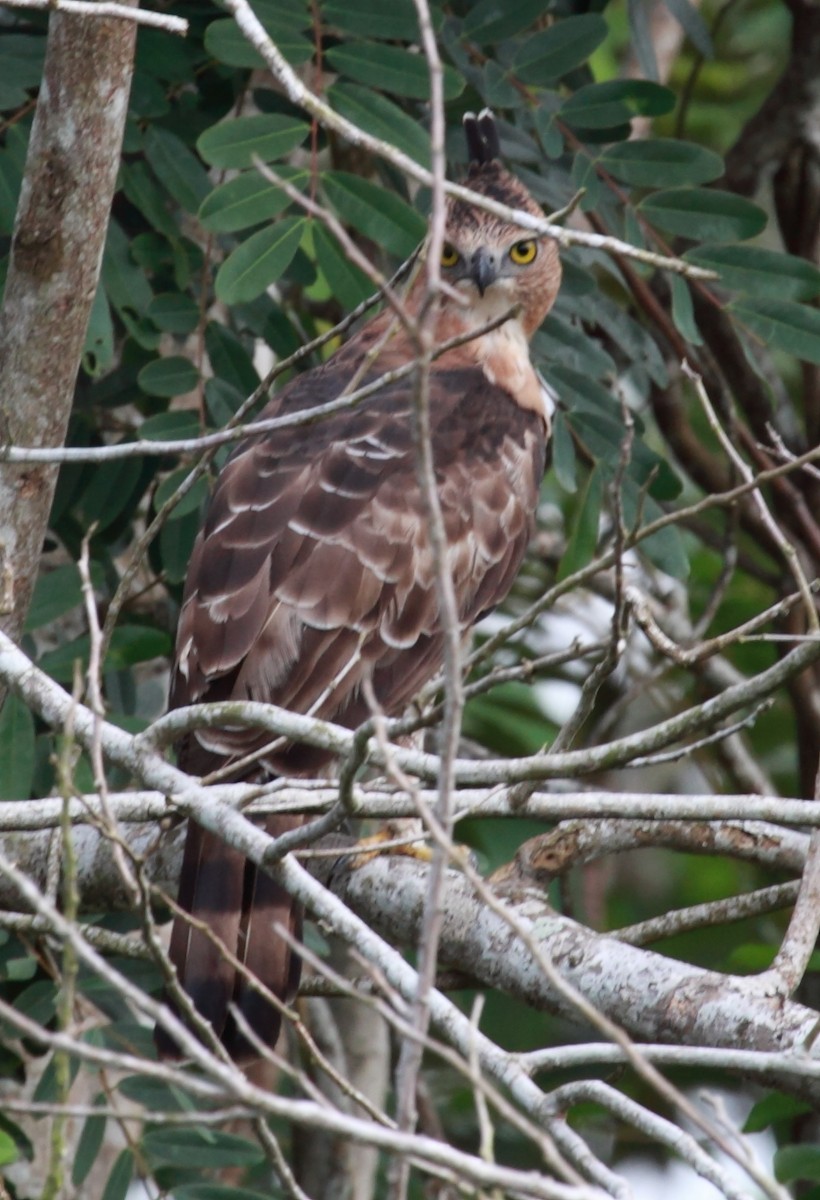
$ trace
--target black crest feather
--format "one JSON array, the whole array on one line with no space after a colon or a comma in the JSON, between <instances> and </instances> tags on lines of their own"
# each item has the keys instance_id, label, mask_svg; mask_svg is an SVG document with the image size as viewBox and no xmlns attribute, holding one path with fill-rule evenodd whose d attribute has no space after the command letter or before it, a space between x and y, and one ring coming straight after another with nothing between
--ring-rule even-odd
<instances>
[{"instance_id":1,"label":"black crest feather","mask_svg":"<svg viewBox=\"0 0 820 1200\"><path fill-rule=\"evenodd\" d=\"M464 113L463 122L470 165L484 165L498 159L500 155L500 141L494 113L486 107L477 116L473 113Z\"/></svg>"}]
</instances>

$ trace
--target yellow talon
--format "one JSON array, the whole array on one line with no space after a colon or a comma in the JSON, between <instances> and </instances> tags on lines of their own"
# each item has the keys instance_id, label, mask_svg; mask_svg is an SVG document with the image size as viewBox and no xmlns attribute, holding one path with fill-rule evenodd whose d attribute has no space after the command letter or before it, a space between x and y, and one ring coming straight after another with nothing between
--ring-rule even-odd
<instances>
[{"instance_id":1,"label":"yellow talon","mask_svg":"<svg viewBox=\"0 0 820 1200\"><path fill-rule=\"evenodd\" d=\"M417 841L417 834L412 841L407 840L407 835L389 827L362 839L357 844L357 851L352 863L352 869L358 869L378 855L386 853L407 856L423 862L431 862L432 852L428 845Z\"/></svg>"}]
</instances>

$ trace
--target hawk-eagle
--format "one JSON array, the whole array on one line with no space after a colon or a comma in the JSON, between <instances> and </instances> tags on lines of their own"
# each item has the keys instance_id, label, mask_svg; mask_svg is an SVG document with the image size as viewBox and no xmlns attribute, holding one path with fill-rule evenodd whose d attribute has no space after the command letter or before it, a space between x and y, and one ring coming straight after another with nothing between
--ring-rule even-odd
<instances>
[{"instance_id":1,"label":"hawk-eagle","mask_svg":"<svg viewBox=\"0 0 820 1200\"><path fill-rule=\"evenodd\" d=\"M412 431L416 384L412 374L382 386L364 402L316 421L251 437L238 445L221 472L191 558L180 617L170 707L229 699L265 701L355 728L371 714L362 681L369 679L378 704L389 715L399 714L442 664L443 636ZM498 327L448 350L434 360L428 377L433 464L459 618L465 632L507 595L531 536L549 433L549 406L527 345L555 301L561 273L556 245L458 199L448 199L440 275L448 287L437 299L433 320L436 345L476 330L515 307L516 313ZM273 930L277 922L299 937L299 907L276 882L193 821L189 822L178 902L214 935L176 917L169 951L183 987L234 1056L252 1053L229 1011L234 1003L262 1042L275 1044L281 1017L221 952L220 942L279 998L288 1002L298 986L299 958ZM400 322L386 308L319 367L302 373L270 400L262 419L309 410L416 358L416 350ZM313 776L328 766L329 755L304 745L270 742L270 734L251 729L210 728L188 735L179 749L180 765L196 776L248 759L228 777ZM465 185L477 193L540 217L543 213L524 186L498 162L499 136L491 113L464 118L471 163ZM405 308L415 315L428 294L423 268L408 289ZM265 828L275 837L299 824L301 816L269 816ZM160 1030L159 1047L172 1054L175 1048Z\"/></svg>"}]
</instances>

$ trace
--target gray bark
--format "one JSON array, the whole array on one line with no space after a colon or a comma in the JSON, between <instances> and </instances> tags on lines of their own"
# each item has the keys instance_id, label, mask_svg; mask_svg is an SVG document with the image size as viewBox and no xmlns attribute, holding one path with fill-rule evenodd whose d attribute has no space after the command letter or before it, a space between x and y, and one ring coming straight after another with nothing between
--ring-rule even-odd
<instances>
[{"instance_id":1,"label":"gray bark","mask_svg":"<svg viewBox=\"0 0 820 1200\"><path fill-rule=\"evenodd\" d=\"M809 1056L818 1013L784 996L767 976L741 976L705 970L590 930L552 910L543 891L530 883L505 889L505 904L556 969L593 1005L639 1041L694 1047L752 1050L782 1056L770 1072L756 1076L817 1103L820 1096L820 1076ZM467 878L451 870L445 887L441 958L483 986L498 988L537 1009L577 1019L571 1003L554 991L531 952L512 927L477 896ZM348 858L316 860L315 873L331 891L391 944L414 945L418 936L428 879L428 865L397 856L379 856L352 870ZM86 826L74 832L82 907L110 909L125 899L108 841ZM151 826L131 828L126 834L134 849L148 857L148 875L171 891L181 855L181 828L165 834ZM41 888L46 887L49 833L4 836L1 849ZM6 880L0 907L20 910L20 899Z\"/></svg>"},{"instance_id":2,"label":"gray bark","mask_svg":"<svg viewBox=\"0 0 820 1200\"><path fill-rule=\"evenodd\" d=\"M28 446L60 446L64 441L91 308L95 296L119 161L133 65L135 25L128 21L55 13L51 14L43 79L37 104L13 236L12 250L0 319L0 442ZM16 640L22 630L36 576L56 479L56 468L43 465L10 466L0 466L0 627Z\"/></svg>"}]
</instances>

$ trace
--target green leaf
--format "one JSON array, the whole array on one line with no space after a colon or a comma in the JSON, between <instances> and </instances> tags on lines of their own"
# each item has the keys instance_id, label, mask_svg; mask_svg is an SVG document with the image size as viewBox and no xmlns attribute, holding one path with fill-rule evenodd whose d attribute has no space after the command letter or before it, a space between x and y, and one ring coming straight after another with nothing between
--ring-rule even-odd
<instances>
[{"instance_id":1,"label":"green leaf","mask_svg":"<svg viewBox=\"0 0 820 1200\"><path fill-rule=\"evenodd\" d=\"M789 1096L779 1092L772 1092L754 1104L743 1127L742 1133L758 1133L777 1122L786 1120L790 1121L797 1117L812 1111L812 1106L808 1103L793 1096Z\"/></svg>"},{"instance_id":2,"label":"green leaf","mask_svg":"<svg viewBox=\"0 0 820 1200\"><path fill-rule=\"evenodd\" d=\"M774 1159L774 1170L776 1179L780 1182L789 1182L795 1180L805 1180L820 1181L820 1146L814 1145L787 1145L776 1151Z\"/></svg>"},{"instance_id":3,"label":"green leaf","mask_svg":"<svg viewBox=\"0 0 820 1200\"><path fill-rule=\"evenodd\" d=\"M193 44L194 39L174 39L174 45L163 30L142 27L137 41L136 62L139 69L164 82L178 84L189 83L193 85L195 77L195 70L201 67L201 50Z\"/></svg>"},{"instance_id":4,"label":"green leaf","mask_svg":"<svg viewBox=\"0 0 820 1200\"><path fill-rule=\"evenodd\" d=\"M580 372L585 372L594 377L615 373L615 364L607 352L580 329L559 317L554 311L546 319L532 341L539 355L544 361L568 366Z\"/></svg>"},{"instance_id":5,"label":"green leaf","mask_svg":"<svg viewBox=\"0 0 820 1200\"><path fill-rule=\"evenodd\" d=\"M683 257L694 264L719 272L722 283L729 288L782 300L810 300L820 295L820 270L810 262L794 255L753 246L727 245L705 245L689 249Z\"/></svg>"},{"instance_id":6,"label":"green leaf","mask_svg":"<svg viewBox=\"0 0 820 1200\"><path fill-rule=\"evenodd\" d=\"M20 983L31 980L37 972L38 965L35 959L29 953L22 957L11 957L4 959L0 967L0 977L11 982Z\"/></svg>"},{"instance_id":7,"label":"green leaf","mask_svg":"<svg viewBox=\"0 0 820 1200\"><path fill-rule=\"evenodd\" d=\"M199 218L205 228L214 232L233 232L272 220L287 208L292 202L284 190L271 183L256 171L252 170L243 173L216 188L206 197L199 210ZM276 171L286 180L300 189L310 178L308 171L280 165Z\"/></svg>"},{"instance_id":8,"label":"green leaf","mask_svg":"<svg viewBox=\"0 0 820 1200\"><path fill-rule=\"evenodd\" d=\"M763 210L745 198L717 190L681 187L658 192L647 197L639 204L639 210L651 223L670 232L699 240L744 239L755 236L765 228L768 218Z\"/></svg>"},{"instance_id":9,"label":"green leaf","mask_svg":"<svg viewBox=\"0 0 820 1200\"><path fill-rule=\"evenodd\" d=\"M313 54L313 44L299 32L308 25L310 19L305 8L302 13L285 11L281 3L273 5L261 3L257 0L254 4L255 13L283 55L293 67L309 61ZM245 37L233 19L220 19L207 26L204 37L204 44L206 51L220 62L232 67L256 69L267 66L264 59Z\"/></svg>"},{"instance_id":10,"label":"green leaf","mask_svg":"<svg viewBox=\"0 0 820 1200\"><path fill-rule=\"evenodd\" d=\"M199 161L184 141L174 133L152 124L147 130L145 140L145 155L158 178L181 207L188 212L196 212L200 204L210 190L210 183L207 174Z\"/></svg>"},{"instance_id":11,"label":"green leaf","mask_svg":"<svg viewBox=\"0 0 820 1200\"><path fill-rule=\"evenodd\" d=\"M627 0L627 13L631 45L631 50L637 59L640 74L651 80L656 81L659 77L655 47L650 25L643 0Z\"/></svg>"},{"instance_id":12,"label":"green leaf","mask_svg":"<svg viewBox=\"0 0 820 1200\"><path fill-rule=\"evenodd\" d=\"M205 397L208 413L215 427L220 428L224 427L236 412L244 399L244 395L229 383L222 379L213 378L207 381L205 387Z\"/></svg>"},{"instance_id":13,"label":"green leaf","mask_svg":"<svg viewBox=\"0 0 820 1200\"><path fill-rule=\"evenodd\" d=\"M88 484L75 504L75 515L80 516L86 528L96 522L97 534L110 527L129 507L136 503L140 490L143 466L139 458L129 458L119 461L115 460L96 465Z\"/></svg>"},{"instance_id":14,"label":"green leaf","mask_svg":"<svg viewBox=\"0 0 820 1200\"><path fill-rule=\"evenodd\" d=\"M150 1111L157 1112L173 1112L190 1111L192 1106L189 1098L182 1089L164 1081L141 1075L131 1075L122 1079L117 1085L117 1089L123 1096L140 1104Z\"/></svg>"},{"instance_id":15,"label":"green leaf","mask_svg":"<svg viewBox=\"0 0 820 1200\"><path fill-rule=\"evenodd\" d=\"M80 604L82 597L81 582L78 568L73 564L67 564L42 573L38 576L26 621L25 630L29 632L43 627ZM100 570L98 564L92 564L96 569L92 574L92 580L96 579L99 585Z\"/></svg>"},{"instance_id":16,"label":"green leaf","mask_svg":"<svg viewBox=\"0 0 820 1200\"><path fill-rule=\"evenodd\" d=\"M161 441L169 441L193 438L199 436L202 432L199 419L196 412L190 409L172 411L160 413L143 421L139 429L140 440Z\"/></svg>"},{"instance_id":17,"label":"green leaf","mask_svg":"<svg viewBox=\"0 0 820 1200\"><path fill-rule=\"evenodd\" d=\"M126 310L138 315L146 311L152 299L153 294L144 271L132 260L129 239L116 221L110 219L101 271L101 277L109 300L120 313Z\"/></svg>"},{"instance_id":18,"label":"green leaf","mask_svg":"<svg viewBox=\"0 0 820 1200\"><path fill-rule=\"evenodd\" d=\"M193 486L175 506L169 516L170 521L177 520L191 512L198 512L208 494L208 485L205 477L200 477ZM160 483L154 496L154 506L157 511L166 503L190 474L190 468L182 467L168 474Z\"/></svg>"},{"instance_id":19,"label":"green leaf","mask_svg":"<svg viewBox=\"0 0 820 1200\"><path fill-rule=\"evenodd\" d=\"M328 24L362 37L416 41L419 34L418 20L415 7L411 0L390 0L389 5L383 0L326 0L322 7L323 20Z\"/></svg>"},{"instance_id":20,"label":"green leaf","mask_svg":"<svg viewBox=\"0 0 820 1200\"><path fill-rule=\"evenodd\" d=\"M557 577L559 581L565 579L590 561L596 549L603 496L603 486L604 482L602 469L597 466L591 471L581 502L576 512L572 530L566 549L559 565Z\"/></svg>"},{"instance_id":21,"label":"green leaf","mask_svg":"<svg viewBox=\"0 0 820 1200\"><path fill-rule=\"evenodd\" d=\"M347 172L329 171L322 175L323 189L339 216L370 239L398 257L404 258L413 252L426 233L426 224L423 218L400 197L369 181Z\"/></svg>"},{"instance_id":22,"label":"green leaf","mask_svg":"<svg viewBox=\"0 0 820 1200\"><path fill-rule=\"evenodd\" d=\"M656 116L671 112L676 102L675 94L669 89L647 80L614 80L608 82L592 84L579 89L565 102L560 111L560 117L573 127L585 129L610 128L627 123L636 115Z\"/></svg>"},{"instance_id":23,"label":"green leaf","mask_svg":"<svg viewBox=\"0 0 820 1200\"><path fill-rule=\"evenodd\" d=\"M13 1138L4 1130L0 1130L0 1167L15 1162L18 1158L18 1148Z\"/></svg>"},{"instance_id":24,"label":"green leaf","mask_svg":"<svg viewBox=\"0 0 820 1200\"><path fill-rule=\"evenodd\" d=\"M205 335L206 348L213 372L217 379L225 382L237 391L243 398L253 392L260 383L260 379L249 353L244 344L234 332L217 322L210 322L206 328Z\"/></svg>"},{"instance_id":25,"label":"green leaf","mask_svg":"<svg viewBox=\"0 0 820 1200\"><path fill-rule=\"evenodd\" d=\"M481 0L471 6L464 20L463 31L465 37L472 41L478 41L481 45L495 44L518 33L527 28L544 13L544 0L517 0L513 5L507 0Z\"/></svg>"},{"instance_id":26,"label":"green leaf","mask_svg":"<svg viewBox=\"0 0 820 1200\"><path fill-rule=\"evenodd\" d=\"M374 292L374 287L361 270L349 261L333 235L318 223L313 229L313 241L317 264L329 287L332 294L344 308L351 309Z\"/></svg>"},{"instance_id":27,"label":"green leaf","mask_svg":"<svg viewBox=\"0 0 820 1200\"><path fill-rule=\"evenodd\" d=\"M197 140L197 148L202 157L213 166L224 168L245 168L251 166L254 155L264 162L273 161L284 157L301 144L309 131L309 126L304 122L278 113L238 117L225 120L205 131Z\"/></svg>"},{"instance_id":28,"label":"green leaf","mask_svg":"<svg viewBox=\"0 0 820 1200\"><path fill-rule=\"evenodd\" d=\"M111 366L114 358L114 330L110 311L104 288L101 284L96 291L88 323L83 351L83 368L87 375L95 377L101 374Z\"/></svg>"},{"instance_id":29,"label":"green leaf","mask_svg":"<svg viewBox=\"0 0 820 1200\"><path fill-rule=\"evenodd\" d=\"M556 120L557 113L548 111L543 105L535 111L535 126L545 154L547 158L554 159L560 158L564 149L564 134Z\"/></svg>"},{"instance_id":30,"label":"green leaf","mask_svg":"<svg viewBox=\"0 0 820 1200\"><path fill-rule=\"evenodd\" d=\"M112 636L105 664L106 670L116 670L128 668L137 663L165 657L172 652L172 638L167 631L143 625L133 625L125 624L117 627Z\"/></svg>"},{"instance_id":31,"label":"green leaf","mask_svg":"<svg viewBox=\"0 0 820 1200\"><path fill-rule=\"evenodd\" d=\"M169 356L151 361L139 371L138 384L142 391L148 395L166 398L174 398L185 394L195 388L199 381L199 373L191 360L183 356Z\"/></svg>"},{"instance_id":32,"label":"green leaf","mask_svg":"<svg viewBox=\"0 0 820 1200\"><path fill-rule=\"evenodd\" d=\"M698 346L702 344L702 338L696 325L691 295L687 281L682 277L676 274L670 274L670 282L672 301L672 312L673 320L677 328L686 341L693 345Z\"/></svg>"},{"instance_id":33,"label":"green leaf","mask_svg":"<svg viewBox=\"0 0 820 1200\"><path fill-rule=\"evenodd\" d=\"M85 1121L74 1154L71 1176L72 1182L75 1187L80 1187L84 1182L88 1174L96 1161L104 1139L108 1119L104 1116L88 1116ZM107 1098L104 1093L100 1093L96 1097L94 1102L96 1106L104 1106Z\"/></svg>"},{"instance_id":34,"label":"green leaf","mask_svg":"<svg viewBox=\"0 0 820 1200\"><path fill-rule=\"evenodd\" d=\"M119 1053L125 1053L151 1059L154 1053L154 1047L151 1029L132 1020L119 1018L108 1025L100 1025L89 1030L83 1036L83 1040L93 1046L111 1049ZM144 991L158 991L159 979L156 969L143 961L140 972L134 975L126 968L135 964L133 960L114 959L117 968ZM96 1004L96 998L84 982L83 991ZM127 1007L119 996L118 1006L127 1012ZM108 914L106 925L110 923L113 914Z\"/></svg>"},{"instance_id":35,"label":"green leaf","mask_svg":"<svg viewBox=\"0 0 820 1200\"><path fill-rule=\"evenodd\" d=\"M714 57L714 48L709 30L702 16L689 0L664 0L667 8L681 26L686 35L701 55L705 58L710 59Z\"/></svg>"},{"instance_id":36,"label":"green leaf","mask_svg":"<svg viewBox=\"0 0 820 1200\"><path fill-rule=\"evenodd\" d=\"M13 125L4 132L5 148L0 150L0 234L11 234L14 227L14 217L17 213L17 202L23 182L26 151L28 151L29 135L28 124Z\"/></svg>"},{"instance_id":37,"label":"green leaf","mask_svg":"<svg viewBox=\"0 0 820 1200\"><path fill-rule=\"evenodd\" d=\"M430 82L428 64L424 57L399 47L360 41L337 45L327 51L326 57L335 70L358 82L380 90L422 100L429 100ZM443 81L445 99L449 101L458 97L464 88L464 81L454 68L444 64Z\"/></svg>"},{"instance_id":38,"label":"green leaf","mask_svg":"<svg viewBox=\"0 0 820 1200\"><path fill-rule=\"evenodd\" d=\"M13 230L19 194L23 176L23 170L15 160L14 156L3 148L0 152L0 233L7 236L12 234ZM12 127L7 133L7 137L15 134L19 137L19 132Z\"/></svg>"},{"instance_id":39,"label":"green leaf","mask_svg":"<svg viewBox=\"0 0 820 1200\"><path fill-rule=\"evenodd\" d=\"M337 81L327 91L327 100L338 113L371 134L394 145L426 168L430 166L430 139L426 128L400 108L389 98L371 90L347 81Z\"/></svg>"},{"instance_id":40,"label":"green leaf","mask_svg":"<svg viewBox=\"0 0 820 1200\"><path fill-rule=\"evenodd\" d=\"M39 87L42 78L45 43L46 39L42 36L14 33L4 30L2 48L2 72L0 76L0 109L14 109L30 100L27 91Z\"/></svg>"},{"instance_id":41,"label":"green leaf","mask_svg":"<svg viewBox=\"0 0 820 1200\"><path fill-rule=\"evenodd\" d=\"M719 155L703 147L690 143L667 138L659 138L622 142L607 148L600 157L601 165L616 178L630 185L640 187L666 187L679 184L698 184L708 182L721 176L725 167Z\"/></svg>"},{"instance_id":42,"label":"green leaf","mask_svg":"<svg viewBox=\"0 0 820 1200\"><path fill-rule=\"evenodd\" d=\"M606 465L612 473L618 468L626 433L621 417L614 418L610 415L588 411L582 409L573 409L568 415L570 425L595 460ZM638 487L648 486L652 495L661 500L674 499L681 492L681 483L667 463L638 436L632 439L630 458L628 462L628 474ZM655 515L661 515L659 509Z\"/></svg>"},{"instance_id":43,"label":"green leaf","mask_svg":"<svg viewBox=\"0 0 820 1200\"><path fill-rule=\"evenodd\" d=\"M173 584L179 584L186 578L191 555L200 524L199 512L194 511L176 520L167 521L162 527L157 544L157 551L168 581Z\"/></svg>"},{"instance_id":44,"label":"green leaf","mask_svg":"<svg viewBox=\"0 0 820 1200\"><path fill-rule=\"evenodd\" d=\"M167 196L159 186L143 161L122 164L120 171L120 178L125 195L140 212L152 227L171 241L178 238L179 230L167 207Z\"/></svg>"},{"instance_id":45,"label":"green leaf","mask_svg":"<svg viewBox=\"0 0 820 1200\"><path fill-rule=\"evenodd\" d=\"M38 1081L33 1093L34 1102L47 1103L64 1102L61 1083L58 1076L53 1055L48 1061ZM69 1075L72 1082L76 1078L79 1068L79 1059L71 1058L69 1062Z\"/></svg>"},{"instance_id":46,"label":"green leaf","mask_svg":"<svg viewBox=\"0 0 820 1200\"><path fill-rule=\"evenodd\" d=\"M143 1148L149 1159L156 1163L183 1167L214 1168L253 1166L263 1161L265 1157L261 1147L248 1139L207 1127L161 1128L147 1132L143 1140Z\"/></svg>"},{"instance_id":47,"label":"green leaf","mask_svg":"<svg viewBox=\"0 0 820 1200\"><path fill-rule=\"evenodd\" d=\"M13 694L8 694L0 714L0 800L27 799L31 793L35 762L35 734L33 717L24 703Z\"/></svg>"},{"instance_id":48,"label":"green leaf","mask_svg":"<svg viewBox=\"0 0 820 1200\"><path fill-rule=\"evenodd\" d=\"M556 729L542 711L533 688L520 682L509 682L495 687L488 693L470 699L465 707L464 718L464 731L466 736L476 740L493 752L505 756L522 756L536 753L555 737Z\"/></svg>"},{"instance_id":49,"label":"green leaf","mask_svg":"<svg viewBox=\"0 0 820 1200\"><path fill-rule=\"evenodd\" d=\"M158 328L164 331L183 336L192 332L197 326L200 316L199 307L190 296L180 292L160 293L153 299L147 311L148 316Z\"/></svg>"},{"instance_id":50,"label":"green leaf","mask_svg":"<svg viewBox=\"0 0 820 1200\"><path fill-rule=\"evenodd\" d=\"M820 365L820 310L790 301L781 301L762 298L755 301L747 299L730 306L728 310L765 344L774 349L779 349L805 361Z\"/></svg>"},{"instance_id":51,"label":"green leaf","mask_svg":"<svg viewBox=\"0 0 820 1200\"><path fill-rule=\"evenodd\" d=\"M305 217L287 217L282 220L253 234L233 251L220 267L215 280L215 290L218 298L229 305L252 300L277 281L289 266L299 246L305 223Z\"/></svg>"},{"instance_id":52,"label":"green leaf","mask_svg":"<svg viewBox=\"0 0 820 1200\"><path fill-rule=\"evenodd\" d=\"M689 562L680 532L676 527L669 526L653 534L639 542L638 548L655 566L674 578L685 579L689 573ZM640 517L640 527L650 523L664 514L655 501L635 479L627 476L622 483L622 502L624 523L629 530L635 527Z\"/></svg>"},{"instance_id":53,"label":"green leaf","mask_svg":"<svg viewBox=\"0 0 820 1200\"><path fill-rule=\"evenodd\" d=\"M520 95L514 84L512 72L501 67L493 59L489 59L483 67L483 97L488 105L499 107L511 107L515 105Z\"/></svg>"},{"instance_id":54,"label":"green leaf","mask_svg":"<svg viewBox=\"0 0 820 1200\"><path fill-rule=\"evenodd\" d=\"M577 489L576 468L576 458L573 440L566 419L560 411L555 414L553 424L551 450L552 454L552 464L561 489L573 495Z\"/></svg>"},{"instance_id":55,"label":"green leaf","mask_svg":"<svg viewBox=\"0 0 820 1200\"><path fill-rule=\"evenodd\" d=\"M589 56L606 38L608 31L607 24L599 14L583 14L562 19L547 29L528 37L522 44L514 60L514 68L519 79L525 83L545 86L556 82L585 61Z\"/></svg>"},{"instance_id":56,"label":"green leaf","mask_svg":"<svg viewBox=\"0 0 820 1200\"><path fill-rule=\"evenodd\" d=\"M165 631L137 625L122 625L115 629L104 666L106 670L118 670L130 667L139 662L149 661L169 655L172 648L171 636ZM44 654L37 665L58 682L71 682L73 675L75 662L79 661L83 669L87 667L89 652L89 635L82 635L72 641Z\"/></svg>"},{"instance_id":57,"label":"green leaf","mask_svg":"<svg viewBox=\"0 0 820 1200\"><path fill-rule=\"evenodd\" d=\"M0 1127L6 1135L10 1137L15 1144L18 1159L23 1158L30 1162L34 1161L35 1151L34 1146L30 1138L19 1125L4 1114L0 1113ZM3 1077L8 1079L13 1078L20 1064L20 1059L11 1049L4 1047L0 1053L0 1061Z\"/></svg>"},{"instance_id":58,"label":"green leaf","mask_svg":"<svg viewBox=\"0 0 820 1200\"><path fill-rule=\"evenodd\" d=\"M136 118L141 121L158 119L168 115L171 107L166 94L165 88L154 78L142 70L135 70L131 86L129 101L129 117Z\"/></svg>"},{"instance_id":59,"label":"green leaf","mask_svg":"<svg viewBox=\"0 0 820 1200\"><path fill-rule=\"evenodd\" d=\"M132 1151L124 1148L120 1153L115 1161L106 1183L101 1200L125 1200L132 1181L134 1169L134 1157Z\"/></svg>"},{"instance_id":60,"label":"green leaf","mask_svg":"<svg viewBox=\"0 0 820 1200\"><path fill-rule=\"evenodd\" d=\"M545 377L560 397L564 406L572 411L581 410L606 414L620 421L620 410L619 405L610 390L583 372L558 364L550 364L543 372Z\"/></svg>"}]
</instances>

